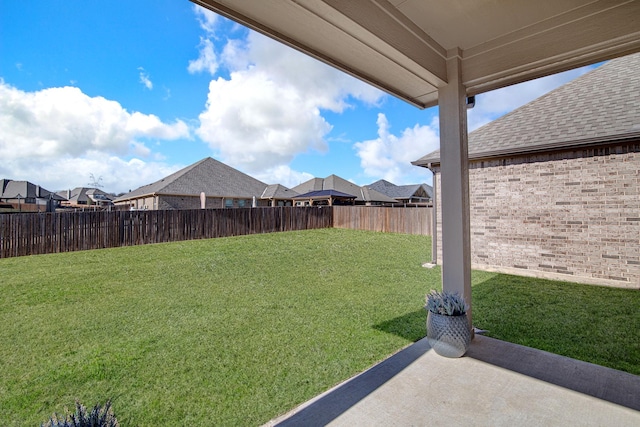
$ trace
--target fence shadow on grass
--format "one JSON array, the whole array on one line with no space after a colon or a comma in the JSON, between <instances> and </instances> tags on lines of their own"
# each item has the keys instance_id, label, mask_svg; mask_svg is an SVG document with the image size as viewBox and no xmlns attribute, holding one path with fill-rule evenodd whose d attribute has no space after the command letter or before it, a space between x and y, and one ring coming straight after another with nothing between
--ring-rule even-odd
<instances>
[{"instance_id":1,"label":"fence shadow on grass","mask_svg":"<svg viewBox=\"0 0 640 427\"><path fill-rule=\"evenodd\" d=\"M408 313L372 326L374 328L381 331L399 336L412 342L415 342L422 338L426 335L426 312L424 309L420 309L413 312Z\"/></svg>"}]
</instances>

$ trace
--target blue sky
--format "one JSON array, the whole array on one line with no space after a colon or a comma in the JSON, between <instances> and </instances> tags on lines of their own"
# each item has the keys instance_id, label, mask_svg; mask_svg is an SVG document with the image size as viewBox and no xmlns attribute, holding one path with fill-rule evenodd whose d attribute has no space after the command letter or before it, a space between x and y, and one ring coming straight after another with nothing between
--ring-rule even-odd
<instances>
[{"instance_id":1,"label":"blue sky","mask_svg":"<svg viewBox=\"0 0 640 427\"><path fill-rule=\"evenodd\" d=\"M384 178L396 184L431 183L430 171L410 165L412 161L438 148L438 108L420 110L357 80L184 0L148 0L99 2L72 0L0 0L0 178L27 180L54 191L86 185L99 178L105 192L125 192L157 180L209 155L269 184L278 183L292 187L311 178L336 174L361 186ZM588 71L583 68L480 95L468 117L471 131Z\"/></svg>"}]
</instances>

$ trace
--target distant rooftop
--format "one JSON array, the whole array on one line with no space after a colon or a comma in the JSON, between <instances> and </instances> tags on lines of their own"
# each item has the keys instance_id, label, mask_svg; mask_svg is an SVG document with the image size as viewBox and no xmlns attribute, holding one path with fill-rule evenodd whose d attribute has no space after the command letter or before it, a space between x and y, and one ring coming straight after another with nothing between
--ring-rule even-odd
<instances>
[{"instance_id":1,"label":"distant rooftop","mask_svg":"<svg viewBox=\"0 0 640 427\"><path fill-rule=\"evenodd\" d=\"M329 190L335 190L355 197L355 200L361 202L372 202L395 203L398 201L376 190L365 187L361 187L336 175L331 175L323 179L321 178L313 178L293 188L293 190L304 194L312 191Z\"/></svg>"},{"instance_id":2,"label":"distant rooftop","mask_svg":"<svg viewBox=\"0 0 640 427\"><path fill-rule=\"evenodd\" d=\"M207 157L172 174L153 183L141 187L116 199L116 202L153 194L172 195L198 195L202 192L209 196L253 198L261 196L267 188L267 184L210 157Z\"/></svg>"}]
</instances>

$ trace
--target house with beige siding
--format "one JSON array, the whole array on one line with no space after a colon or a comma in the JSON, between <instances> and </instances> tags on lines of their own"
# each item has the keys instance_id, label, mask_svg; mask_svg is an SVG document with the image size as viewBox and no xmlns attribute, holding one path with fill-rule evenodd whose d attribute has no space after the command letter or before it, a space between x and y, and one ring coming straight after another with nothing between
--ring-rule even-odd
<instances>
[{"instance_id":1,"label":"house with beige siding","mask_svg":"<svg viewBox=\"0 0 640 427\"><path fill-rule=\"evenodd\" d=\"M110 208L113 204L112 200L116 197L103 191L98 188L77 187L72 190L60 191L55 194L65 199L60 205L64 207L75 208L80 208L93 207Z\"/></svg>"},{"instance_id":2,"label":"house with beige siding","mask_svg":"<svg viewBox=\"0 0 640 427\"><path fill-rule=\"evenodd\" d=\"M297 192L284 186L280 184L273 184L266 187L260 198L262 200L266 200L270 202L270 205L274 207L279 206L293 206L293 198L299 194Z\"/></svg>"},{"instance_id":3,"label":"house with beige siding","mask_svg":"<svg viewBox=\"0 0 640 427\"><path fill-rule=\"evenodd\" d=\"M65 198L43 188L39 185L23 180L0 179L0 204L3 212L53 212Z\"/></svg>"},{"instance_id":4,"label":"house with beige siding","mask_svg":"<svg viewBox=\"0 0 640 427\"><path fill-rule=\"evenodd\" d=\"M640 53L613 60L469 134L469 167L471 250L473 268L596 284L640 288ZM427 168L434 173L437 237L433 239L437 261L441 260L441 213L438 199L441 191L440 152L435 151L412 163Z\"/></svg>"}]
</instances>

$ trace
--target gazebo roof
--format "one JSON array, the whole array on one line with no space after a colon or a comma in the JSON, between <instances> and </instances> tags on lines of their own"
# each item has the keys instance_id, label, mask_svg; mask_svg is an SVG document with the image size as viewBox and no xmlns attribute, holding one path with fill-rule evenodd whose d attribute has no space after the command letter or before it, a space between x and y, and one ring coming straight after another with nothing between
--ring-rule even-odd
<instances>
[{"instance_id":1,"label":"gazebo roof","mask_svg":"<svg viewBox=\"0 0 640 427\"><path fill-rule=\"evenodd\" d=\"M335 190L320 190L316 191L313 191L298 195L292 198L295 200L304 199L326 199L330 198L339 199L356 199L356 196Z\"/></svg>"}]
</instances>

